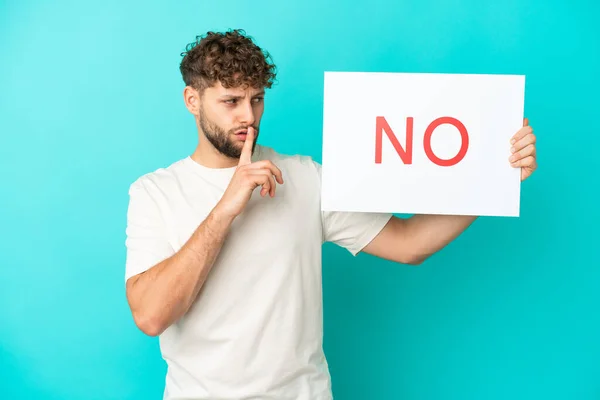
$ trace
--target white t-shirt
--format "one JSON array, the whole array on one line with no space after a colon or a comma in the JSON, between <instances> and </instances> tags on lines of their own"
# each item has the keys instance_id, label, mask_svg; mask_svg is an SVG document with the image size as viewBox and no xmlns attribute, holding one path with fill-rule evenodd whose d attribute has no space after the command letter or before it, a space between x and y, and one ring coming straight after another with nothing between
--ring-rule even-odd
<instances>
[{"instance_id":1,"label":"white t-shirt","mask_svg":"<svg viewBox=\"0 0 600 400\"><path fill-rule=\"evenodd\" d=\"M322 246L325 241L334 242L355 255L379 233L392 215L383 213L322 212L320 208L321 166L309 157L282 155L268 147L257 145L252 160L269 159L282 170L284 185L278 184L274 198L261 197L259 187L255 190L243 213L236 218L206 281L189 312L162 333L159 339L162 355L168 366L164 399L234 399L323 400L332 398L329 370L322 346L323 331L322 314ZM178 251L221 198L236 168L209 169L187 157L139 178L131 185L126 232L126 279L144 271Z\"/></svg>"}]
</instances>

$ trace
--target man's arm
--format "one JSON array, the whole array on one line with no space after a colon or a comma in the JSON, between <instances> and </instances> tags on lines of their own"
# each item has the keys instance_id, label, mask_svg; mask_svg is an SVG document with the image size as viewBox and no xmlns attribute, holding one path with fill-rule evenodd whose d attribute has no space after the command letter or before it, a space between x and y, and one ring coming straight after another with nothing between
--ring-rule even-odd
<instances>
[{"instance_id":1,"label":"man's arm","mask_svg":"<svg viewBox=\"0 0 600 400\"><path fill-rule=\"evenodd\" d=\"M197 296L216 258L220 251L233 219L213 210L199 226L189 239L178 252L144 272L128 279L126 283L126 291L129 304L136 325L147 335L154 336L161 334L166 328L186 313Z\"/></svg>"},{"instance_id":2,"label":"man's arm","mask_svg":"<svg viewBox=\"0 0 600 400\"><path fill-rule=\"evenodd\" d=\"M417 215L404 219L393 216L382 230L362 251L369 254L389 260L405 264L418 265L443 248L457 237L474 222L476 216L432 215Z\"/></svg>"},{"instance_id":3,"label":"man's arm","mask_svg":"<svg viewBox=\"0 0 600 400\"><path fill-rule=\"evenodd\" d=\"M276 183L283 184L282 173L273 163L267 160L251 163L251 157L255 134L254 129L250 126L237 169L220 201L177 253L145 271L128 279L126 285L127 299L136 324L146 335L155 336L160 334L187 312L195 300L209 273L222 247L233 221L245 208L255 188L262 185L261 196L275 196Z\"/></svg>"}]
</instances>

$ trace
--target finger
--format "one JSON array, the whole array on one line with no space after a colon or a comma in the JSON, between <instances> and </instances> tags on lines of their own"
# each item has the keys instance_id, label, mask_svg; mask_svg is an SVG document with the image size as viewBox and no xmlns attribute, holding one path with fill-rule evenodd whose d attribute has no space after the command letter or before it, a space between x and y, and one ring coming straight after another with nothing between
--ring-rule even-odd
<instances>
[{"instance_id":1,"label":"finger","mask_svg":"<svg viewBox=\"0 0 600 400\"><path fill-rule=\"evenodd\" d=\"M271 197L274 197L275 193L276 186L275 181L272 174L268 171L266 177L267 175L268 181L268 188L265 188L265 196L268 192Z\"/></svg>"},{"instance_id":2,"label":"finger","mask_svg":"<svg viewBox=\"0 0 600 400\"><path fill-rule=\"evenodd\" d=\"M276 186L275 181L269 169L264 169L262 170L255 170L249 173L254 181L258 185L262 185L263 187L261 190L261 197L268 193L274 198Z\"/></svg>"},{"instance_id":3,"label":"finger","mask_svg":"<svg viewBox=\"0 0 600 400\"><path fill-rule=\"evenodd\" d=\"M526 126L518 130L517 132L511 139L510 144L514 144L521 139L527 135L533 133L533 129L529 126Z\"/></svg>"},{"instance_id":4,"label":"finger","mask_svg":"<svg viewBox=\"0 0 600 400\"><path fill-rule=\"evenodd\" d=\"M513 163L525 158L529 156L533 156L535 151L535 147L532 143L521 150L513 154L509 159L510 162Z\"/></svg>"},{"instance_id":5,"label":"finger","mask_svg":"<svg viewBox=\"0 0 600 400\"><path fill-rule=\"evenodd\" d=\"M250 168L254 170L265 169L269 169L272 175L276 177L277 181L279 184L283 184L284 182L283 183L282 171L269 160L263 160L252 164L249 168Z\"/></svg>"},{"instance_id":6,"label":"finger","mask_svg":"<svg viewBox=\"0 0 600 400\"><path fill-rule=\"evenodd\" d=\"M263 197L268 193L271 191L271 187L270 180L267 178L269 177L261 176L257 178L257 183L261 186L260 195Z\"/></svg>"},{"instance_id":7,"label":"finger","mask_svg":"<svg viewBox=\"0 0 600 400\"><path fill-rule=\"evenodd\" d=\"M531 167L535 169L537 165L536 162L535 157L531 156L529 156L512 163L511 162L511 166L516 168L521 167Z\"/></svg>"},{"instance_id":8,"label":"finger","mask_svg":"<svg viewBox=\"0 0 600 400\"><path fill-rule=\"evenodd\" d=\"M267 174L261 173L253 170L245 169L244 172L244 180L251 184L251 188L254 189L259 186L263 186L264 190L264 185L269 183Z\"/></svg>"},{"instance_id":9,"label":"finger","mask_svg":"<svg viewBox=\"0 0 600 400\"><path fill-rule=\"evenodd\" d=\"M515 152L519 151L529 145L537 143L536 142L536 137L533 133L525 136L519 140L515 143L513 145L511 148L511 153L515 153Z\"/></svg>"},{"instance_id":10,"label":"finger","mask_svg":"<svg viewBox=\"0 0 600 400\"><path fill-rule=\"evenodd\" d=\"M272 175L269 176L271 186L271 190L270 193L271 197L273 197L275 196L276 186L275 180Z\"/></svg>"},{"instance_id":11,"label":"finger","mask_svg":"<svg viewBox=\"0 0 600 400\"><path fill-rule=\"evenodd\" d=\"M529 126L529 122L528 118L524 118L523 123L524 128L525 126Z\"/></svg>"},{"instance_id":12,"label":"finger","mask_svg":"<svg viewBox=\"0 0 600 400\"><path fill-rule=\"evenodd\" d=\"M273 196L274 198L276 185L275 180L270 170L268 169L257 170L262 172L261 173L261 174L267 177L269 181L269 183L268 190L265 191L265 195L268 191L272 198ZM262 196L262 192L261 190L261 194Z\"/></svg>"},{"instance_id":13,"label":"finger","mask_svg":"<svg viewBox=\"0 0 600 400\"><path fill-rule=\"evenodd\" d=\"M252 151L253 146L254 142L255 132L254 128L250 126L247 130L247 135L243 147L240 157L239 164L237 165L247 165L251 163Z\"/></svg>"}]
</instances>

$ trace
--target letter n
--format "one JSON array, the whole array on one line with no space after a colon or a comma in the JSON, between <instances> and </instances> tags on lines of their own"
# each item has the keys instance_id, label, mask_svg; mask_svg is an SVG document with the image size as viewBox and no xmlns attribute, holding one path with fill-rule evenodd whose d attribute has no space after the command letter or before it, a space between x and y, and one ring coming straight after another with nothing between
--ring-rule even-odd
<instances>
[{"instance_id":1,"label":"letter n","mask_svg":"<svg viewBox=\"0 0 600 400\"><path fill-rule=\"evenodd\" d=\"M413 132L413 117L407 117L406 134L406 150L404 150L386 120L384 116L378 116L376 119L376 136L375 163L379 165L382 161L382 153L383 131L386 133L394 148L402 160L404 164L412 164Z\"/></svg>"}]
</instances>

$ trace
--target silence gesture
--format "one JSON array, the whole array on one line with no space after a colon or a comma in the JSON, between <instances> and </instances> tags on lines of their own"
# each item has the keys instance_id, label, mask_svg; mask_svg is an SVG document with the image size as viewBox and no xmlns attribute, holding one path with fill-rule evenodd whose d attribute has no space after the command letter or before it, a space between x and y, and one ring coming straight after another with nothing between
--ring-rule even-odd
<instances>
[{"instance_id":1,"label":"silence gesture","mask_svg":"<svg viewBox=\"0 0 600 400\"><path fill-rule=\"evenodd\" d=\"M281 171L271 161L267 160L260 161L253 163L251 159L255 136L255 129L249 126L245 141L236 170L224 194L217 206L222 213L227 217L234 218L241 214L249 200L255 188L261 186L262 188L260 193L263 197L268 194L272 197L275 197L276 187L276 183L283 184L283 179Z\"/></svg>"}]
</instances>

